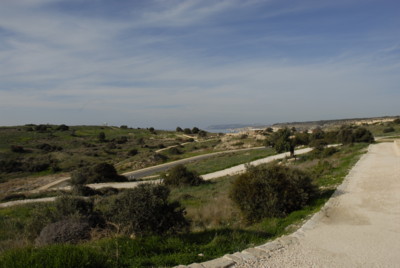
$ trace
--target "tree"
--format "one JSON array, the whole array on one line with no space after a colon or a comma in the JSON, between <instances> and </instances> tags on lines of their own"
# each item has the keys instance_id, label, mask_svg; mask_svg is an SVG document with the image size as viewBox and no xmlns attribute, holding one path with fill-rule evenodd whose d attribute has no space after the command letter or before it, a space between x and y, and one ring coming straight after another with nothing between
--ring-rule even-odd
<instances>
[{"instance_id":1,"label":"tree","mask_svg":"<svg viewBox=\"0 0 400 268\"><path fill-rule=\"evenodd\" d=\"M267 146L271 146L275 149L277 153L281 153L289 151L292 157L293 155L294 157L294 151L296 144L296 140L292 138L292 131L287 128L282 128L284 129L279 129L278 131L273 133L267 138L266 143Z\"/></svg>"},{"instance_id":2,"label":"tree","mask_svg":"<svg viewBox=\"0 0 400 268\"><path fill-rule=\"evenodd\" d=\"M196 134L199 133L200 129L196 127L193 127L192 132L191 130L192 134Z\"/></svg>"},{"instance_id":3,"label":"tree","mask_svg":"<svg viewBox=\"0 0 400 268\"><path fill-rule=\"evenodd\" d=\"M192 130L189 128L185 128L184 131L185 134L192 134Z\"/></svg>"},{"instance_id":4,"label":"tree","mask_svg":"<svg viewBox=\"0 0 400 268\"><path fill-rule=\"evenodd\" d=\"M182 128L178 126L176 129L176 132L183 132L183 129Z\"/></svg>"},{"instance_id":5,"label":"tree","mask_svg":"<svg viewBox=\"0 0 400 268\"><path fill-rule=\"evenodd\" d=\"M164 175L164 184L170 186L195 186L199 185L204 182L202 178L195 172L188 170L185 166L180 164L174 167L167 171L167 174Z\"/></svg>"}]
</instances>

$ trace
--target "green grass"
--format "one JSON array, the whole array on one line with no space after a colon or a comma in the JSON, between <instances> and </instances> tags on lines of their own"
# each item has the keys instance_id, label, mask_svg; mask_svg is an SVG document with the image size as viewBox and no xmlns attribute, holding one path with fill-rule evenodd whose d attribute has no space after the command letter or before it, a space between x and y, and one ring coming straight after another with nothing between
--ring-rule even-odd
<instances>
[{"instance_id":1,"label":"green grass","mask_svg":"<svg viewBox=\"0 0 400 268\"><path fill-rule=\"evenodd\" d=\"M206 159L187 164L186 167L191 170L198 172L200 174L206 174L228 168L245 163L246 163L262 158L275 154L274 150L270 148L264 148L264 149L236 152L223 154Z\"/></svg>"},{"instance_id":2,"label":"green grass","mask_svg":"<svg viewBox=\"0 0 400 268\"><path fill-rule=\"evenodd\" d=\"M229 176L195 187L185 187L172 189L170 198L181 202L186 207L188 219L192 221L192 232L173 236L155 236L133 239L126 237L112 237L88 242L75 246L62 245L45 247L36 249L26 248L10 250L0 256L0 267L38 267L38 263L43 263L50 267L96 267L136 267L160 267L201 262L258 245L274 238L292 231L299 226L314 213L318 211L329 198L334 191L332 188L324 190L312 203L300 210L291 213L283 218L267 218L258 223L250 225L243 221L238 210L229 199L229 192L230 184L235 180L235 176ZM358 144L351 146L344 146L336 153L322 160L330 163L331 168L322 171L326 179L316 178L316 183L321 187L336 185L341 182L351 167L360 158L360 151L365 151L367 144ZM21 206L0 211L1 218L20 219L21 231L25 222L29 217L29 207ZM294 164L300 168L312 168L318 165L318 160L308 156L308 160L300 160ZM1 230L5 228L4 221L0 225ZM12 234L8 232L7 237L11 238Z\"/></svg>"},{"instance_id":3,"label":"green grass","mask_svg":"<svg viewBox=\"0 0 400 268\"><path fill-rule=\"evenodd\" d=\"M94 248L84 246L62 245L53 245L48 247L38 248L29 247L20 249L11 250L0 256L0 267L9 268L25 267L36 268L48 267L57 268L69 268L73 267L90 268L103 268L114 267L106 255L100 253Z\"/></svg>"}]
</instances>

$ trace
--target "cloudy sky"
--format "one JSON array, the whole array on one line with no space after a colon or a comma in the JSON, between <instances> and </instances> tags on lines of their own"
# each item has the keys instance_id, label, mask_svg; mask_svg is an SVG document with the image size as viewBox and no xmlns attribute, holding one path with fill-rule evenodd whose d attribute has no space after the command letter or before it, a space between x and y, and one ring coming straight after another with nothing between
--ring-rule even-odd
<instances>
[{"instance_id":1,"label":"cloudy sky","mask_svg":"<svg viewBox=\"0 0 400 268\"><path fill-rule=\"evenodd\" d=\"M264 123L362 117L400 114L400 1L394 0L149 0L0 0L0 125L16 125L30 123L103 124L173 129L177 126L186 127L205 127L215 124L242 123Z\"/></svg>"}]
</instances>

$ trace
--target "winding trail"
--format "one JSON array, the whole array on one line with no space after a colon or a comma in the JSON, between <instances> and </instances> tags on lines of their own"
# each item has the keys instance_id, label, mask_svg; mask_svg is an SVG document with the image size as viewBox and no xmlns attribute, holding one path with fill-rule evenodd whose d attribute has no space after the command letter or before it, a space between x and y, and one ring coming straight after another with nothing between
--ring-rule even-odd
<instances>
[{"instance_id":1,"label":"winding trail","mask_svg":"<svg viewBox=\"0 0 400 268\"><path fill-rule=\"evenodd\" d=\"M201 159L215 155L226 153L227 151L223 152L214 153L202 156L198 156L180 160L160 165L122 174L121 175L135 177L133 176L142 177L146 175L150 175L160 171L166 170L175 165ZM155 180L150 180L126 182L115 182L103 183L89 184L86 185L94 189L98 189L107 187L111 187L119 189L134 188L143 183L161 183L160 179ZM229 175L233 175L241 173L247 169L244 163L227 169L203 175L201 176L205 180L210 180ZM49 198L28 199L22 200L17 200L8 202L0 203L0 208L13 206L23 204L38 202L47 202L54 201L56 197L51 197ZM71 178L65 177L40 188L42 190L52 188L56 190L70 190L71 186L58 186L64 183ZM283 154L274 155L261 159L250 162L251 165L257 165L270 162L278 159L282 159L290 155L287 153L281 153ZM295 151L296 156L297 155L303 154L311 151L311 148L304 148ZM230 152L234 152L252 150L261 149L264 147L257 147L249 149L241 149L229 151Z\"/></svg>"}]
</instances>

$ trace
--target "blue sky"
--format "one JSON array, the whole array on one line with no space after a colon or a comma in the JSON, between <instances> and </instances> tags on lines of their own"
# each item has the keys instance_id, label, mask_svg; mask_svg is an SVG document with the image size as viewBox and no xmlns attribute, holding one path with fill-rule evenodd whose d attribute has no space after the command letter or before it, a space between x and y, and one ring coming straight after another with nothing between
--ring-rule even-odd
<instances>
[{"instance_id":1,"label":"blue sky","mask_svg":"<svg viewBox=\"0 0 400 268\"><path fill-rule=\"evenodd\" d=\"M215 124L244 123L264 123L394 115L400 115L400 1L340 0L333 1L299 0L129 0L0 0L0 125L15 125L31 123L128 125L134 127L153 127L167 129L198 126L203 128Z\"/></svg>"}]
</instances>

